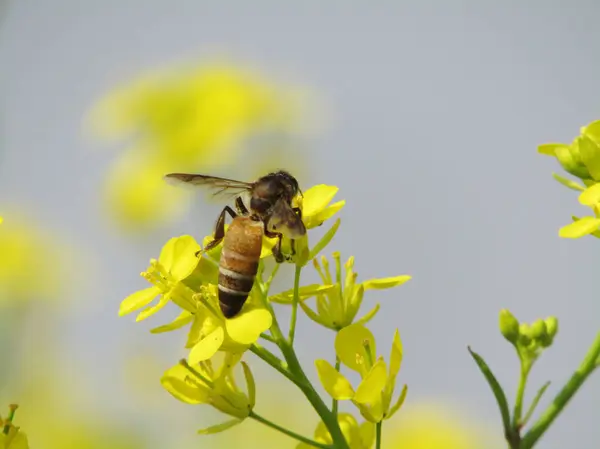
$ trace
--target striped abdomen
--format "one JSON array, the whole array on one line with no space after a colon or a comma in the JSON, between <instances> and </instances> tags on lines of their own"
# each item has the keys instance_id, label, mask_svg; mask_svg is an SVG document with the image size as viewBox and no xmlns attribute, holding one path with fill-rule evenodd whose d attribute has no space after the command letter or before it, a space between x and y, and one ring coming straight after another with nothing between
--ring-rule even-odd
<instances>
[{"instance_id":1,"label":"striped abdomen","mask_svg":"<svg viewBox=\"0 0 600 449\"><path fill-rule=\"evenodd\" d=\"M220 260L219 275L218 283L220 308L226 318L232 318L240 312L252 288L257 271L262 247L263 229L263 222L253 220L248 217L238 216L233 221L225 234L222 253Z\"/></svg>"}]
</instances>

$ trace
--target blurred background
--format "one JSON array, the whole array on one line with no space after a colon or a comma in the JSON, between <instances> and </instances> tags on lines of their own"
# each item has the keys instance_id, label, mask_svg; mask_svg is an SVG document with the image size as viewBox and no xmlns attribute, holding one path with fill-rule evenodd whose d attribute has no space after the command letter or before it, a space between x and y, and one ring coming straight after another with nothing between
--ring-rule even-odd
<instances>
[{"instance_id":1,"label":"blurred background","mask_svg":"<svg viewBox=\"0 0 600 449\"><path fill-rule=\"evenodd\" d=\"M300 3L126 0L105 2L0 0L0 214L5 219L0 228L0 404L20 403L17 422L28 434L33 448L165 448L294 447L295 443L249 422L221 435L199 437L195 431L222 419L210 409L183 405L160 388L159 376L184 355L185 332L152 335L147 330L168 321L168 311L136 325L132 316L117 318L120 300L147 284L139 275L171 235L191 234L199 239L210 232L220 206L204 202L203 196L163 185L161 176L168 171L195 171L248 180L278 166L293 171L304 188L321 183L340 186L339 199L346 199L340 230L328 250L355 256L360 280L408 273L414 278L399 289L368 292L365 308L381 301L382 310L371 324L382 354L388 354L394 329L399 328L406 351L399 382L410 385L406 405L387 425L385 447L409 449L503 448L498 409L486 384L466 351L467 344L484 356L513 400L519 370L514 352L497 331L497 311L506 306L522 321L556 314L560 321L560 335L532 372L528 400L546 379L554 382L542 403L544 408L579 363L600 327L595 268L599 256L593 240L559 240L558 229L581 211L575 194L550 178L558 163L535 153L538 143L571 141L583 125L599 118L600 32L596 2L384 2L369 6L355 2ZM600 380L592 377L538 445L546 449L570 447L575 432L583 448L600 438L597 424ZM317 421L298 393L254 360L260 411L310 435ZM312 359L332 357L332 335L301 317L297 348L313 380ZM305 282L317 280L309 268ZM282 395L297 402L281 404Z\"/></svg>"}]
</instances>

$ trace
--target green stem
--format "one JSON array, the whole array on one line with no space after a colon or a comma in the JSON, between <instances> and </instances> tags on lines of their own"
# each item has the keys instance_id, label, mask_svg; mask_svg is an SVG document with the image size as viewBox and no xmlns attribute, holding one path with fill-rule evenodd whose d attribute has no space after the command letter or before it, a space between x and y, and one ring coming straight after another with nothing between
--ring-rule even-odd
<instances>
[{"instance_id":1,"label":"green stem","mask_svg":"<svg viewBox=\"0 0 600 449\"><path fill-rule=\"evenodd\" d=\"M330 449L331 446L317 442L308 438L302 436L296 433L278 425L267 419L251 411L249 417L261 423L286 435L301 442L318 448L325 449Z\"/></svg>"},{"instance_id":2,"label":"green stem","mask_svg":"<svg viewBox=\"0 0 600 449\"><path fill-rule=\"evenodd\" d=\"M6 423L3 429L3 433L8 436L17 408L19 407L15 404L11 404L9 407L9 414L7 418Z\"/></svg>"},{"instance_id":3,"label":"green stem","mask_svg":"<svg viewBox=\"0 0 600 449\"><path fill-rule=\"evenodd\" d=\"M267 341L268 341L272 343L276 343L276 341L272 336L265 333L261 333L260 337Z\"/></svg>"},{"instance_id":4,"label":"green stem","mask_svg":"<svg viewBox=\"0 0 600 449\"><path fill-rule=\"evenodd\" d=\"M381 421L376 424L376 449L380 449L381 448L382 432L382 421Z\"/></svg>"},{"instance_id":5,"label":"green stem","mask_svg":"<svg viewBox=\"0 0 600 449\"><path fill-rule=\"evenodd\" d=\"M283 375L295 384L296 384L296 379L292 373L288 369L285 363L267 349L256 343L250 346L250 351L252 352L264 361Z\"/></svg>"},{"instance_id":6,"label":"green stem","mask_svg":"<svg viewBox=\"0 0 600 449\"><path fill-rule=\"evenodd\" d=\"M577 371L573 374L567 383L557 395L553 401L544 412L523 438L519 449L531 449L565 407L587 378L592 373L596 367L598 358L600 355L600 332L593 343Z\"/></svg>"},{"instance_id":7,"label":"green stem","mask_svg":"<svg viewBox=\"0 0 600 449\"><path fill-rule=\"evenodd\" d=\"M523 356L519 353L521 369L519 384L516 396L515 404L514 408L512 424L512 428L517 432L521 424L521 420L523 407L524 394L528 376L532 365L529 359Z\"/></svg>"},{"instance_id":8,"label":"green stem","mask_svg":"<svg viewBox=\"0 0 600 449\"><path fill-rule=\"evenodd\" d=\"M332 404L332 412L337 418L338 412L338 400L334 398ZM336 355L335 369L338 373L339 372L341 367L341 362L338 356Z\"/></svg>"},{"instance_id":9,"label":"green stem","mask_svg":"<svg viewBox=\"0 0 600 449\"><path fill-rule=\"evenodd\" d=\"M302 267L300 265L296 265L295 271L294 284L294 289L292 303L291 319L288 339L290 346L294 347L293 346L294 342L296 325L297 319L297 315L299 300L299 292L300 276Z\"/></svg>"}]
</instances>

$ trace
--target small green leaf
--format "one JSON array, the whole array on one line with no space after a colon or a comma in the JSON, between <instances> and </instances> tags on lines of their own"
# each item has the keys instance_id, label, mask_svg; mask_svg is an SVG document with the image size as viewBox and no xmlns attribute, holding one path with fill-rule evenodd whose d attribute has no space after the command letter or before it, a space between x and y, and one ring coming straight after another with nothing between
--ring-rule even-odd
<instances>
[{"instance_id":1,"label":"small green leaf","mask_svg":"<svg viewBox=\"0 0 600 449\"><path fill-rule=\"evenodd\" d=\"M510 416L508 404L505 394L502 388L483 358L473 351L468 347L469 352L477 364L480 370L486 379L493 392L499 407L501 413L505 434L509 434L511 430L510 423Z\"/></svg>"},{"instance_id":2,"label":"small green leaf","mask_svg":"<svg viewBox=\"0 0 600 449\"><path fill-rule=\"evenodd\" d=\"M522 420L519 424L524 427L533 414L541 398L546 390L552 382L548 381L539 389L526 414Z\"/></svg>"},{"instance_id":3,"label":"small green leaf","mask_svg":"<svg viewBox=\"0 0 600 449\"><path fill-rule=\"evenodd\" d=\"M555 173L551 174L555 180L567 187L573 190L580 191L584 191L585 187L582 186L576 182L563 177Z\"/></svg>"}]
</instances>

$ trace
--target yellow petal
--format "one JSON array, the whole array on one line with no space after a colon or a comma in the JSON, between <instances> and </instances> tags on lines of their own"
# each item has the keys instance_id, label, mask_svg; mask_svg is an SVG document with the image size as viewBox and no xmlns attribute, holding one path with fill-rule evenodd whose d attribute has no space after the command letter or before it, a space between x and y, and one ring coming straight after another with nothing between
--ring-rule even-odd
<instances>
[{"instance_id":1,"label":"yellow petal","mask_svg":"<svg viewBox=\"0 0 600 449\"><path fill-rule=\"evenodd\" d=\"M218 350L222 345L224 338L224 331L223 327L218 327L211 332L194 345L190 351L188 358L188 362L190 365L194 365L202 361L210 359Z\"/></svg>"},{"instance_id":2,"label":"yellow petal","mask_svg":"<svg viewBox=\"0 0 600 449\"><path fill-rule=\"evenodd\" d=\"M195 318L192 314L186 310L185 310L180 313L180 315L171 322L167 324L153 328L150 332L155 334L167 332L175 330L180 328L191 322Z\"/></svg>"},{"instance_id":3,"label":"yellow petal","mask_svg":"<svg viewBox=\"0 0 600 449\"><path fill-rule=\"evenodd\" d=\"M590 207L600 202L600 183L597 183L588 188L580 194L579 198L579 202L583 205L590 206Z\"/></svg>"},{"instance_id":4,"label":"yellow petal","mask_svg":"<svg viewBox=\"0 0 600 449\"><path fill-rule=\"evenodd\" d=\"M238 424L244 421L236 418L219 424L202 429L198 430L197 434L205 435L219 433L229 429Z\"/></svg>"},{"instance_id":5,"label":"yellow petal","mask_svg":"<svg viewBox=\"0 0 600 449\"><path fill-rule=\"evenodd\" d=\"M550 143L546 144L543 144L538 146L538 153L550 156L555 156L555 152L557 148L567 148L568 150L569 145L560 143Z\"/></svg>"},{"instance_id":6,"label":"yellow petal","mask_svg":"<svg viewBox=\"0 0 600 449\"><path fill-rule=\"evenodd\" d=\"M359 429L362 445L362 447L371 448L375 443L375 436L376 438L375 430L375 426L372 422L366 421L360 425Z\"/></svg>"},{"instance_id":7,"label":"yellow petal","mask_svg":"<svg viewBox=\"0 0 600 449\"><path fill-rule=\"evenodd\" d=\"M231 339L240 344L248 345L257 341L261 333L270 328L272 323L272 316L270 312L265 309L251 309L242 313L231 319L225 320L227 333Z\"/></svg>"},{"instance_id":8,"label":"yellow petal","mask_svg":"<svg viewBox=\"0 0 600 449\"><path fill-rule=\"evenodd\" d=\"M338 192L339 187L322 184L313 186L303 193L303 216L309 217L325 209Z\"/></svg>"},{"instance_id":9,"label":"yellow petal","mask_svg":"<svg viewBox=\"0 0 600 449\"><path fill-rule=\"evenodd\" d=\"M335 286L331 285L311 284L312 285L304 286L299 288L299 298L301 301L312 297L320 293L323 293L332 289ZM281 293L268 297L271 302L283 304L291 304L292 302L294 290L290 289Z\"/></svg>"},{"instance_id":10,"label":"yellow petal","mask_svg":"<svg viewBox=\"0 0 600 449\"><path fill-rule=\"evenodd\" d=\"M338 400L346 400L351 399L354 395L354 391L349 381L333 367L330 363L325 360L316 360L315 363L319 378L324 388L331 397Z\"/></svg>"},{"instance_id":11,"label":"yellow petal","mask_svg":"<svg viewBox=\"0 0 600 449\"><path fill-rule=\"evenodd\" d=\"M399 331L396 329L394 336L390 357L390 376L393 380L395 378L400 370L401 364L403 357L403 348L402 343L400 337Z\"/></svg>"},{"instance_id":12,"label":"yellow petal","mask_svg":"<svg viewBox=\"0 0 600 449\"><path fill-rule=\"evenodd\" d=\"M386 417L386 419L390 419L400 408L403 404L405 400L407 393L407 385L404 385L404 386L399 397L397 401L394 405L389 411Z\"/></svg>"},{"instance_id":13,"label":"yellow petal","mask_svg":"<svg viewBox=\"0 0 600 449\"><path fill-rule=\"evenodd\" d=\"M4 223L3 222L3 218L4 217L0 216L0 224Z\"/></svg>"},{"instance_id":14,"label":"yellow petal","mask_svg":"<svg viewBox=\"0 0 600 449\"><path fill-rule=\"evenodd\" d=\"M148 318L156 313L164 307L169 301L168 295L163 295L157 304L153 306L147 308L141 311L136 317L136 322L139 322Z\"/></svg>"},{"instance_id":15,"label":"yellow petal","mask_svg":"<svg viewBox=\"0 0 600 449\"><path fill-rule=\"evenodd\" d=\"M411 279L411 276L407 275L402 275L402 276L374 279L369 280L362 283L365 290L376 289L386 289L401 285Z\"/></svg>"},{"instance_id":16,"label":"yellow petal","mask_svg":"<svg viewBox=\"0 0 600 449\"><path fill-rule=\"evenodd\" d=\"M196 255L196 252L200 251L200 247L193 237L187 235L182 236L170 239L164 247L160 254L159 261L177 280L181 280L189 276L199 263L199 259Z\"/></svg>"},{"instance_id":17,"label":"yellow petal","mask_svg":"<svg viewBox=\"0 0 600 449\"><path fill-rule=\"evenodd\" d=\"M376 362L357 388L356 393L354 396L354 401L363 404L372 404L381 399L381 394L385 387L388 378L386 365L384 360L381 359Z\"/></svg>"},{"instance_id":18,"label":"yellow petal","mask_svg":"<svg viewBox=\"0 0 600 449\"><path fill-rule=\"evenodd\" d=\"M569 188L573 190L580 191L582 191L586 189L581 185L576 182L569 179L563 177L555 173L551 174L554 178L556 180L560 183Z\"/></svg>"},{"instance_id":19,"label":"yellow petal","mask_svg":"<svg viewBox=\"0 0 600 449\"><path fill-rule=\"evenodd\" d=\"M306 218L305 223L307 229L312 229L321 225L330 218L343 208L345 204L344 199L331 205L321 211L314 214Z\"/></svg>"},{"instance_id":20,"label":"yellow petal","mask_svg":"<svg viewBox=\"0 0 600 449\"><path fill-rule=\"evenodd\" d=\"M600 219L592 217L584 217L579 220L563 227L559 231L559 236L565 238L579 238L592 233L597 230L600 226Z\"/></svg>"},{"instance_id":21,"label":"yellow petal","mask_svg":"<svg viewBox=\"0 0 600 449\"><path fill-rule=\"evenodd\" d=\"M172 395L177 399L188 404L198 404L207 402L209 395L208 390L191 385L184 380L191 373L183 366L178 364L167 370L161 379L162 386Z\"/></svg>"},{"instance_id":22,"label":"yellow petal","mask_svg":"<svg viewBox=\"0 0 600 449\"><path fill-rule=\"evenodd\" d=\"M367 358L365 343L367 343L370 350L370 356L373 361L376 357L376 343L373 334L364 325L354 323L340 330L336 336L335 343L335 350L342 363L349 368L359 372L364 372L366 360L360 363L361 359Z\"/></svg>"},{"instance_id":23,"label":"yellow petal","mask_svg":"<svg viewBox=\"0 0 600 449\"><path fill-rule=\"evenodd\" d=\"M140 309L144 307L154 300L160 293L160 291L157 287L153 286L136 292L130 295L121 302L118 314L121 316L128 314L132 312Z\"/></svg>"}]
</instances>

